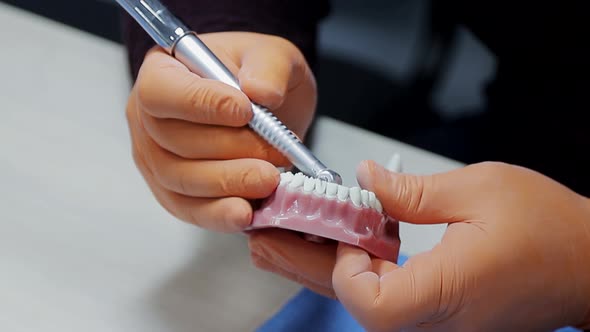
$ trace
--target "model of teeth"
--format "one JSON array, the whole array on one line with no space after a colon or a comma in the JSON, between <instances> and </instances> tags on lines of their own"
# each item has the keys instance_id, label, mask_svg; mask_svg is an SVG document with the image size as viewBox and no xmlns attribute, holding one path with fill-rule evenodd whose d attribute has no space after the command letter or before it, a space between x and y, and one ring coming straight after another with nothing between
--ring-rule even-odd
<instances>
[{"instance_id":1,"label":"model of teeth","mask_svg":"<svg viewBox=\"0 0 590 332\"><path fill-rule=\"evenodd\" d=\"M281 173L280 185L286 185L289 190L302 190L304 194L309 194L313 193L319 196L323 196L329 199L337 199L341 201L350 201L354 206L359 207L363 206L373 208L382 213L382 205L376 197L374 193L357 187L353 187L351 188L333 183L328 183L325 181L308 177L301 173L294 174L290 172Z\"/></svg>"},{"instance_id":2,"label":"model of teeth","mask_svg":"<svg viewBox=\"0 0 590 332\"><path fill-rule=\"evenodd\" d=\"M272 195L264 201L262 205L255 213L250 229L257 229L271 227L283 228L302 232L313 237L322 237L359 246L377 256L386 259L393 260L397 259L400 243L398 233L398 223L384 213L382 205L374 193L357 187L348 187L308 177L301 173L286 172L281 174L280 184Z\"/></svg>"}]
</instances>

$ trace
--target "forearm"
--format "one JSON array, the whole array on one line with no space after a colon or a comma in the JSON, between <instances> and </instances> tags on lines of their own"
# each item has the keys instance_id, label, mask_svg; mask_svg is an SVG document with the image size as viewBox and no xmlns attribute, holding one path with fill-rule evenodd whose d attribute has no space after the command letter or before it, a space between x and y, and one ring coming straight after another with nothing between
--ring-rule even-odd
<instances>
[{"instance_id":1,"label":"forearm","mask_svg":"<svg viewBox=\"0 0 590 332\"><path fill-rule=\"evenodd\" d=\"M199 0L161 0L166 6L190 27L198 33L204 33L226 31L245 31L269 34L280 36L289 40L301 50L312 67L315 63L317 54L316 41L316 34L319 21L326 15L329 9L328 0L288 0L284 1L268 0L217 0L213 1ZM123 22L123 36L128 52L128 56L132 77L136 77L146 52L155 44L143 30L128 15L124 15Z\"/></svg>"}]
</instances>

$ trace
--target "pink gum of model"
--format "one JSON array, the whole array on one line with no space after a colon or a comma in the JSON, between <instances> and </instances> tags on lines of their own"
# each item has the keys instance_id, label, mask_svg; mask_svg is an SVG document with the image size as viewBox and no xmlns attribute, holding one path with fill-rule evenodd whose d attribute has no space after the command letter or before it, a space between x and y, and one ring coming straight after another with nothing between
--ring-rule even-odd
<instances>
[{"instance_id":1,"label":"pink gum of model","mask_svg":"<svg viewBox=\"0 0 590 332\"><path fill-rule=\"evenodd\" d=\"M305 193L298 189L289 188L288 185L281 184L270 197L264 200L261 207L254 212L253 221L249 229L258 229L272 227L282 228L335 240L357 246L380 258L396 262L399 252L400 245L399 232L399 223L386 214L366 205L355 206L350 199L342 201L337 198L331 198L313 193Z\"/></svg>"}]
</instances>

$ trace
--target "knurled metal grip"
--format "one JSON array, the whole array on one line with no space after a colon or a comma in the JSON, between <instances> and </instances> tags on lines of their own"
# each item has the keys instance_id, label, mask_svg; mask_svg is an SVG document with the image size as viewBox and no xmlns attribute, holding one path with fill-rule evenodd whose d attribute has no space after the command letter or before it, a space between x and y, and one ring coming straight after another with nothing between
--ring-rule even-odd
<instances>
[{"instance_id":1,"label":"knurled metal grip","mask_svg":"<svg viewBox=\"0 0 590 332\"><path fill-rule=\"evenodd\" d=\"M300 171L310 176L341 184L342 180L338 174L330 170L318 160L304 144L275 116L267 109L252 102L253 117L248 124L251 128L291 161ZM213 79L223 82L241 91L238 81L229 70L193 32L189 32L175 42L170 53L186 66L194 73L204 78Z\"/></svg>"}]
</instances>

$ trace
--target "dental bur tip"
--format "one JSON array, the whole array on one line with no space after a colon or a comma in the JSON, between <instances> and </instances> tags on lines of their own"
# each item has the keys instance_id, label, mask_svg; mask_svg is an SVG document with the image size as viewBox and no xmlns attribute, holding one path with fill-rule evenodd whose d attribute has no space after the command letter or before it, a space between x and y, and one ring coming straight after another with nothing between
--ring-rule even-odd
<instances>
[{"instance_id":1,"label":"dental bur tip","mask_svg":"<svg viewBox=\"0 0 590 332\"><path fill-rule=\"evenodd\" d=\"M319 172L316 177L321 180L323 180L327 182L334 183L341 185L342 183L342 179L340 175L334 171L332 170L326 169Z\"/></svg>"}]
</instances>

